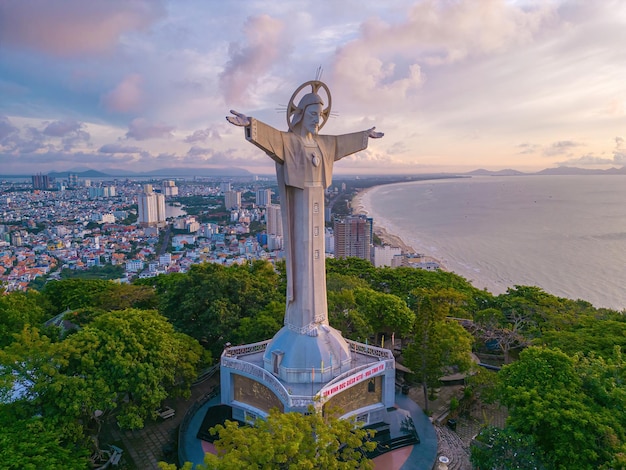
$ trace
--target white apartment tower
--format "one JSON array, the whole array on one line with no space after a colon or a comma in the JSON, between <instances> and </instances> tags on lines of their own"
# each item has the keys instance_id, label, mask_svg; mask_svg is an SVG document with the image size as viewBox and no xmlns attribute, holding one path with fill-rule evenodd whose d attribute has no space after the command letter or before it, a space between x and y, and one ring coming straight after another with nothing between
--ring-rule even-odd
<instances>
[{"instance_id":1,"label":"white apartment tower","mask_svg":"<svg viewBox=\"0 0 626 470\"><path fill-rule=\"evenodd\" d=\"M174 196L178 196L178 188L173 180L166 180L162 182L162 191L163 195L167 197Z\"/></svg>"},{"instance_id":2,"label":"white apartment tower","mask_svg":"<svg viewBox=\"0 0 626 470\"><path fill-rule=\"evenodd\" d=\"M226 209L241 208L241 191L226 191L224 194L224 201Z\"/></svg>"},{"instance_id":3,"label":"white apartment tower","mask_svg":"<svg viewBox=\"0 0 626 470\"><path fill-rule=\"evenodd\" d=\"M163 194L153 192L151 184L145 184L143 193L140 194L138 198L138 221L141 225L146 226L155 225L159 226L164 225L166 220L165 207L165 198Z\"/></svg>"},{"instance_id":4,"label":"white apartment tower","mask_svg":"<svg viewBox=\"0 0 626 470\"><path fill-rule=\"evenodd\" d=\"M268 204L266 208L266 231L268 235L276 235L282 237L283 235L283 231L281 215L281 209L280 205L274 204Z\"/></svg>"},{"instance_id":5,"label":"white apartment tower","mask_svg":"<svg viewBox=\"0 0 626 470\"><path fill-rule=\"evenodd\" d=\"M272 191L269 189L260 189L256 191L256 201L255 201L257 206L263 206L261 207L267 206L272 203L271 202L271 197Z\"/></svg>"}]
</instances>

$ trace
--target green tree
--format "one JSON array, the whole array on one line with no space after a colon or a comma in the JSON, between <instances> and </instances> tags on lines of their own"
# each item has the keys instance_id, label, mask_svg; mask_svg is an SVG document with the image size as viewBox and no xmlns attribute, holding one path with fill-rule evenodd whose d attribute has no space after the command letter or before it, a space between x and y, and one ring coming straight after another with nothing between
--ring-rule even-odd
<instances>
[{"instance_id":1,"label":"green tree","mask_svg":"<svg viewBox=\"0 0 626 470\"><path fill-rule=\"evenodd\" d=\"M46 310L42 307L43 302L40 295L37 292L29 291L25 293L21 292L13 292L2 295L0 292L0 348L10 344L14 339L13 335L20 332L27 325L38 326L47 318Z\"/></svg>"},{"instance_id":2,"label":"green tree","mask_svg":"<svg viewBox=\"0 0 626 470\"><path fill-rule=\"evenodd\" d=\"M64 441L63 437L51 423L46 423L44 419L36 416L23 419L14 419L6 409L12 405L0 405L0 468L7 470L61 469L76 470L83 470L91 468L87 453L85 449Z\"/></svg>"},{"instance_id":3,"label":"green tree","mask_svg":"<svg viewBox=\"0 0 626 470\"><path fill-rule=\"evenodd\" d=\"M23 415L27 417L39 414L69 439L81 439L85 432L90 433L96 410L106 413L116 411L119 426L130 428L142 427L146 418L154 417L154 412L168 396L179 395L188 396L190 383L196 376L197 367L201 365L202 349L195 340L174 330L164 317L155 312L131 309L101 314L85 327L62 341L53 343L34 328L24 328L16 341L0 352L0 390L6 395L17 386L23 391L19 404L23 409Z\"/></svg>"},{"instance_id":4,"label":"green tree","mask_svg":"<svg viewBox=\"0 0 626 470\"><path fill-rule=\"evenodd\" d=\"M515 315L524 319L527 323L536 325L536 331L527 330L526 337L532 333L537 337L545 327L562 329L576 322L576 312L573 308L574 302L551 295L537 287L517 286L509 288L505 294L498 296L495 300L495 307L500 309L508 319Z\"/></svg>"},{"instance_id":5,"label":"green tree","mask_svg":"<svg viewBox=\"0 0 626 470\"><path fill-rule=\"evenodd\" d=\"M329 323L335 328L341 331L344 337L354 340L359 340L363 341L373 335L374 331L364 314L357 308L356 302L353 290L343 289L338 291L328 291L327 295L329 318Z\"/></svg>"},{"instance_id":6,"label":"green tree","mask_svg":"<svg viewBox=\"0 0 626 470\"><path fill-rule=\"evenodd\" d=\"M389 340L394 331L403 337L410 332L415 321L415 313L407 306L405 301L392 294L381 293L368 288L358 288L354 290L354 295L357 308L365 317L375 332L385 334Z\"/></svg>"},{"instance_id":7,"label":"green tree","mask_svg":"<svg viewBox=\"0 0 626 470\"><path fill-rule=\"evenodd\" d=\"M89 279L114 280L123 277L124 273L124 268L120 265L104 264L106 265L96 265L83 270L67 269L62 269L60 275L62 280L71 279Z\"/></svg>"},{"instance_id":8,"label":"green tree","mask_svg":"<svg viewBox=\"0 0 626 470\"><path fill-rule=\"evenodd\" d=\"M365 288L369 287L369 284L364 280L352 275L343 274L331 271L327 273L326 282L328 292L338 292L344 290L353 290L358 287Z\"/></svg>"},{"instance_id":9,"label":"green tree","mask_svg":"<svg viewBox=\"0 0 626 470\"><path fill-rule=\"evenodd\" d=\"M453 321L444 320L433 322L432 324L416 326L414 341L405 349L406 364L416 376L422 385L425 402L425 412L429 412L429 389L439 385L441 377L454 371L465 372L469 370L472 364L471 357L472 338L459 324Z\"/></svg>"},{"instance_id":10,"label":"green tree","mask_svg":"<svg viewBox=\"0 0 626 470\"><path fill-rule=\"evenodd\" d=\"M501 429L490 425L479 433L471 447L471 462L474 468L480 469L501 470L517 469L522 470L541 470L545 469L542 463L542 453L536 444L532 435L527 435L516 432L510 428Z\"/></svg>"},{"instance_id":11,"label":"green tree","mask_svg":"<svg viewBox=\"0 0 626 470\"><path fill-rule=\"evenodd\" d=\"M240 426L235 422L227 421L224 426L218 425L210 431L220 436L215 443L219 455L206 454L204 469L210 470L227 469L265 469L269 470L292 469L318 469L331 470L354 469L372 469L372 462L364 455L375 448L375 443L369 440L373 432L359 428L352 420L340 420L331 416L325 416L312 410L310 414L283 413L275 409L270 412L266 420L257 420L254 426Z\"/></svg>"},{"instance_id":12,"label":"green tree","mask_svg":"<svg viewBox=\"0 0 626 470\"><path fill-rule=\"evenodd\" d=\"M43 296L50 302L50 315L55 315L68 309L77 309L85 307L92 307L97 304L96 299L110 288L112 282L105 280L66 279L68 280L54 281L48 282L42 292Z\"/></svg>"},{"instance_id":13,"label":"green tree","mask_svg":"<svg viewBox=\"0 0 626 470\"><path fill-rule=\"evenodd\" d=\"M410 294L410 302L416 315L416 319L410 345L406 348L405 353L406 364L421 382L424 394L426 413L429 409L428 389L439 384L439 378L453 370L466 371L471 367L471 351L472 339L468 332L455 321L446 319L450 306L450 297L454 298L452 290L436 291L425 289L413 289Z\"/></svg>"},{"instance_id":14,"label":"green tree","mask_svg":"<svg viewBox=\"0 0 626 470\"><path fill-rule=\"evenodd\" d=\"M82 383L86 391L96 392L98 399L89 401L85 411L91 416L95 410L116 409L119 426L130 428L142 428L145 419L153 416L155 411L168 396L181 394L188 396L191 383L195 377L202 358L202 351L198 343L186 335L175 332L172 326L158 312L129 309L102 314L83 329L67 338L64 343L68 350L67 365L59 371L71 378L83 376Z\"/></svg>"},{"instance_id":15,"label":"green tree","mask_svg":"<svg viewBox=\"0 0 626 470\"><path fill-rule=\"evenodd\" d=\"M155 286L159 299L159 309L174 325L177 329L197 339L209 349L214 356L219 356L225 343L249 342L250 338L238 336L244 331L250 331L245 324L240 330L241 323L244 318L253 318L259 315L271 314L266 309L271 302L285 303L284 291L280 287L279 276L270 263L263 261L225 267L215 264L194 265L187 274L164 275L147 281Z\"/></svg>"},{"instance_id":16,"label":"green tree","mask_svg":"<svg viewBox=\"0 0 626 470\"><path fill-rule=\"evenodd\" d=\"M369 282L373 279L376 271L376 269L371 262L360 258L348 257L350 258L332 259L326 259L326 267L327 273L336 273L344 275L357 277Z\"/></svg>"},{"instance_id":17,"label":"green tree","mask_svg":"<svg viewBox=\"0 0 626 470\"><path fill-rule=\"evenodd\" d=\"M593 359L572 358L558 350L530 346L521 353L520 360L503 368L499 375L501 402L509 407L510 416L507 423L514 430L533 437L545 456L545 463L548 468L561 469L584 469L614 468L624 454L625 422L623 407L626 403L620 382L624 376L624 367L620 357L616 358L612 368L607 368L604 362Z\"/></svg>"},{"instance_id":18,"label":"green tree","mask_svg":"<svg viewBox=\"0 0 626 470\"><path fill-rule=\"evenodd\" d=\"M475 288L465 279L453 273L442 271L429 271L407 267L376 269L370 277L370 286L377 291L394 294L401 298L406 298L413 289L427 289L433 291L444 291L448 289L450 293L454 292L462 296L458 303L454 303L449 315L457 317L470 317L473 312L486 308L493 302L493 297L489 292Z\"/></svg>"},{"instance_id":19,"label":"green tree","mask_svg":"<svg viewBox=\"0 0 626 470\"><path fill-rule=\"evenodd\" d=\"M144 310L155 309L158 305L158 300L155 289L151 286L130 284L110 283L107 289L101 292L95 297L93 305L106 311L117 310L122 310L130 308L134 308Z\"/></svg>"},{"instance_id":20,"label":"green tree","mask_svg":"<svg viewBox=\"0 0 626 470\"><path fill-rule=\"evenodd\" d=\"M239 325L235 331L233 336L235 344L253 343L266 340L273 337L283 325L284 320L285 308L284 302L272 301L253 317L245 317L241 319Z\"/></svg>"},{"instance_id":21,"label":"green tree","mask_svg":"<svg viewBox=\"0 0 626 470\"><path fill-rule=\"evenodd\" d=\"M607 318L596 318L590 315L578 316L576 323L565 329L550 329L544 332L541 337L536 339L534 343L545 345L552 348L558 348L569 355L573 355L577 353L589 354L590 353L607 358L612 357L615 346L619 346L626 351L626 322L623 317L615 319Z\"/></svg>"}]
</instances>

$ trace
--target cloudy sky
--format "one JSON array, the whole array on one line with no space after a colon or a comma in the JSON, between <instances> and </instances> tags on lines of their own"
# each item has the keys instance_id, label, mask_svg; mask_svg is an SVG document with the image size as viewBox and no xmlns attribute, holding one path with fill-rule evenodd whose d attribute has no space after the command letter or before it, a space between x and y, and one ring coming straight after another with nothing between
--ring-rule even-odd
<instances>
[{"instance_id":1,"label":"cloudy sky","mask_svg":"<svg viewBox=\"0 0 626 470\"><path fill-rule=\"evenodd\" d=\"M232 108L286 131L285 108L298 85L315 78L319 67L332 95L332 117L321 132L333 134L363 130L375 125L386 137L370 141L369 148L336 164L336 171L343 174L455 172L480 168L531 171L561 165L601 168L626 166L626 2L605 0L518 1L508 0L250 0L228 1L210 0L18 0L0 2L0 174L31 173L35 171L120 168L137 171L168 167L240 167L261 174L274 172L270 159L243 139L243 130L228 124L224 118Z\"/></svg>"}]
</instances>

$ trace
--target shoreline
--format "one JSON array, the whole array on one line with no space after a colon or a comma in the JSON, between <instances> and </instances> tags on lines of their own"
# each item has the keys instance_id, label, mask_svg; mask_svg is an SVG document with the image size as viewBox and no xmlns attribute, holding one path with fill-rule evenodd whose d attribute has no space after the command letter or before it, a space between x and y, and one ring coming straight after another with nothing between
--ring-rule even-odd
<instances>
[{"instance_id":1,"label":"shoreline","mask_svg":"<svg viewBox=\"0 0 626 470\"><path fill-rule=\"evenodd\" d=\"M424 262L433 262L438 264L441 271L448 271L440 260L417 250L413 247L409 245L397 234L390 232L388 228L380 224L370 212L369 208L363 200L365 195L372 190L380 186L373 186L359 191L352 199L350 204L355 215L362 214L373 218L373 233L382 241L383 245L388 245L392 247L399 247L404 255L411 254L416 254Z\"/></svg>"}]
</instances>

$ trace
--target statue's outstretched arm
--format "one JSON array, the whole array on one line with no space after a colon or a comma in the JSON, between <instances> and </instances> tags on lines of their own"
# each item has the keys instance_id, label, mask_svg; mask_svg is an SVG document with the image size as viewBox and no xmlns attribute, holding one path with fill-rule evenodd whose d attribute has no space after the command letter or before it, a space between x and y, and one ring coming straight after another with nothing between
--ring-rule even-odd
<instances>
[{"instance_id":1,"label":"statue's outstretched arm","mask_svg":"<svg viewBox=\"0 0 626 470\"><path fill-rule=\"evenodd\" d=\"M370 138L382 138L384 135L384 133L375 131L375 127L371 127L373 128L367 130L368 136Z\"/></svg>"},{"instance_id":2,"label":"statue's outstretched arm","mask_svg":"<svg viewBox=\"0 0 626 470\"><path fill-rule=\"evenodd\" d=\"M336 161L367 148L368 146L368 138L378 139L383 137L384 133L375 131L375 127L367 130L353 133L340 135L331 137L335 139L336 145L334 160Z\"/></svg>"},{"instance_id":3,"label":"statue's outstretched arm","mask_svg":"<svg viewBox=\"0 0 626 470\"><path fill-rule=\"evenodd\" d=\"M256 119L247 116L234 110L229 110L233 116L226 116L227 121L236 126L245 127L245 135L247 140L264 151L267 155L279 164L284 164L284 155L283 142L281 132L268 125L261 122Z\"/></svg>"},{"instance_id":4,"label":"statue's outstretched arm","mask_svg":"<svg viewBox=\"0 0 626 470\"><path fill-rule=\"evenodd\" d=\"M245 115L234 110L230 110L230 112L235 116L227 116L226 119L229 122L234 125L241 126L248 126L252 123L249 117Z\"/></svg>"}]
</instances>

